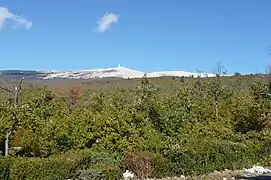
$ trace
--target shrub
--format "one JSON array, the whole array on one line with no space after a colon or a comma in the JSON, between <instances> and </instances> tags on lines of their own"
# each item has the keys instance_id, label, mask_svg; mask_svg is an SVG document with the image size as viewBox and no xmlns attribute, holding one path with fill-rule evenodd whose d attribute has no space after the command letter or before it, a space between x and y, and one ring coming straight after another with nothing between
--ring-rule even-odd
<instances>
[{"instance_id":1,"label":"shrub","mask_svg":"<svg viewBox=\"0 0 271 180\"><path fill-rule=\"evenodd\" d=\"M105 180L106 178L104 174L102 174L102 171L98 170L89 169L87 170L79 170L72 179L75 180L90 180L88 179L95 180Z\"/></svg>"},{"instance_id":2,"label":"shrub","mask_svg":"<svg viewBox=\"0 0 271 180\"><path fill-rule=\"evenodd\" d=\"M154 166L153 177L159 178L170 177L174 176L175 175L172 170L173 166L170 160L166 158L159 154L155 154L153 155L154 161Z\"/></svg>"},{"instance_id":3,"label":"shrub","mask_svg":"<svg viewBox=\"0 0 271 180\"><path fill-rule=\"evenodd\" d=\"M121 179L122 177L123 170L122 169L118 164L102 163L98 164L96 164L91 166L91 169L98 170L96 171L101 171L102 175L108 180L112 180Z\"/></svg>"},{"instance_id":4,"label":"shrub","mask_svg":"<svg viewBox=\"0 0 271 180\"><path fill-rule=\"evenodd\" d=\"M267 126L269 121L270 121L270 116L267 112L271 110L266 110L258 104L254 104L240 110L238 108L234 114L234 120L235 124L234 125L235 129L237 132L246 133L250 131L256 131L260 132L261 131Z\"/></svg>"},{"instance_id":5,"label":"shrub","mask_svg":"<svg viewBox=\"0 0 271 180\"><path fill-rule=\"evenodd\" d=\"M120 179L122 175L123 170L122 157L120 153L103 150L96 150L87 149L83 150L73 150L66 153L60 156L55 156L56 158L60 158L61 156L61 159L65 160L69 159L69 163L68 164L70 172L70 177L77 178L81 177L79 178L93 177L94 179L100 177L104 177L107 179Z\"/></svg>"},{"instance_id":6,"label":"shrub","mask_svg":"<svg viewBox=\"0 0 271 180\"><path fill-rule=\"evenodd\" d=\"M0 180L10 180L10 160L8 157L7 159L5 158L0 157Z\"/></svg>"},{"instance_id":7,"label":"shrub","mask_svg":"<svg viewBox=\"0 0 271 180\"><path fill-rule=\"evenodd\" d=\"M265 156L261 161L260 163L265 166L270 167L271 165L271 155L267 156Z\"/></svg>"},{"instance_id":8,"label":"shrub","mask_svg":"<svg viewBox=\"0 0 271 180\"><path fill-rule=\"evenodd\" d=\"M154 163L153 159L150 155L145 152L142 152L138 153L127 153L125 159L127 168L134 172L137 177L142 178L148 178L152 176L153 174L153 169Z\"/></svg>"},{"instance_id":9,"label":"shrub","mask_svg":"<svg viewBox=\"0 0 271 180\"><path fill-rule=\"evenodd\" d=\"M144 151L146 152L130 152L125 155L125 164L128 169L135 173L136 176L140 178L156 177L159 178L168 176L172 175L171 170L172 165L170 161L161 155Z\"/></svg>"},{"instance_id":10,"label":"shrub","mask_svg":"<svg viewBox=\"0 0 271 180\"><path fill-rule=\"evenodd\" d=\"M76 172L71 178L75 180L86 180L91 179L96 180L94 179L105 180L113 180L120 179L122 178L122 174L123 172L119 166L111 164L106 164L96 164L94 165L90 168L82 170L77 170Z\"/></svg>"},{"instance_id":11,"label":"shrub","mask_svg":"<svg viewBox=\"0 0 271 180\"><path fill-rule=\"evenodd\" d=\"M174 169L172 169L175 173L179 175L184 174L201 174L227 169L241 169L245 166L253 165L259 160L258 157L259 150L255 144L247 142L235 143L230 141L220 140L213 140L205 137L205 140L201 139L197 140L190 140L187 144L180 145L176 148L171 149L168 153L168 157L174 165Z\"/></svg>"},{"instance_id":12,"label":"shrub","mask_svg":"<svg viewBox=\"0 0 271 180\"><path fill-rule=\"evenodd\" d=\"M71 151L67 153L59 155L55 155L48 158L32 158L24 157L16 158L12 157L7 159L0 159L0 180L25 180L23 179L32 180L58 180L70 178L75 179L84 179L88 178L93 179L121 179L123 168L122 162L121 155L117 153L106 151L97 151L86 149L87 150L75 151Z\"/></svg>"},{"instance_id":13,"label":"shrub","mask_svg":"<svg viewBox=\"0 0 271 180\"><path fill-rule=\"evenodd\" d=\"M15 158L12 160L11 171L11 179L16 180L20 180L24 179L31 180L38 180L36 179L43 180L65 180L69 172L69 169L64 164L64 163L55 159L35 158Z\"/></svg>"},{"instance_id":14,"label":"shrub","mask_svg":"<svg viewBox=\"0 0 271 180\"><path fill-rule=\"evenodd\" d=\"M53 158L69 159L71 161L81 166L80 168L87 168L91 166L92 164L107 163L116 164L120 164L122 161L122 156L120 153L106 150L102 149L86 149L82 150L72 150L60 155L50 156Z\"/></svg>"}]
</instances>

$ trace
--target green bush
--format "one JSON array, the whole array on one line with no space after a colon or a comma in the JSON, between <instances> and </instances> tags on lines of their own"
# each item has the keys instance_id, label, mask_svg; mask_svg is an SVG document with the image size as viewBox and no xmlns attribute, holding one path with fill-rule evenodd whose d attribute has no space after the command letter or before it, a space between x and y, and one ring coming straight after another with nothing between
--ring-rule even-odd
<instances>
[{"instance_id":1,"label":"green bush","mask_svg":"<svg viewBox=\"0 0 271 180\"><path fill-rule=\"evenodd\" d=\"M60 155L55 155L50 157L54 158L69 159L70 161L75 162L81 165L82 167L80 168L87 168L91 165L94 164L103 163L107 163L118 164L122 162L122 156L120 153L106 150L102 149L85 149L83 150L72 150Z\"/></svg>"},{"instance_id":2,"label":"green bush","mask_svg":"<svg viewBox=\"0 0 271 180\"><path fill-rule=\"evenodd\" d=\"M58 158L65 159L65 160L69 159L69 164L68 164L70 171L70 176L74 178L78 178L93 177L94 179L100 177L104 177L107 179L117 179L121 178L123 171L123 163L122 156L120 153L104 150L96 150L86 149L84 150L73 150L66 153L62 155L53 156L53 157Z\"/></svg>"},{"instance_id":3,"label":"green bush","mask_svg":"<svg viewBox=\"0 0 271 180\"><path fill-rule=\"evenodd\" d=\"M110 180L116 179L120 179L122 177L123 169L122 159L120 154L118 153L106 151L97 151L86 149L87 150L75 151L71 151L64 154L59 155L55 155L48 158L30 158L26 157L18 158L12 157L7 159L1 158L0 161L0 180L10 180L8 179L17 180L58 180L70 178L75 179L82 179L91 177L100 179L103 177Z\"/></svg>"},{"instance_id":4,"label":"green bush","mask_svg":"<svg viewBox=\"0 0 271 180\"><path fill-rule=\"evenodd\" d=\"M22 180L26 179L27 180L62 180L66 179L69 172L69 168L66 167L63 162L56 159L30 158L14 158L12 159L11 172L11 179L14 180Z\"/></svg>"},{"instance_id":5,"label":"green bush","mask_svg":"<svg viewBox=\"0 0 271 180\"><path fill-rule=\"evenodd\" d=\"M171 170L173 169L173 165L170 160L166 158L159 154L154 154L154 166L153 177L159 178L170 177L174 176L176 174Z\"/></svg>"},{"instance_id":6,"label":"green bush","mask_svg":"<svg viewBox=\"0 0 271 180\"><path fill-rule=\"evenodd\" d=\"M0 157L0 180L10 180L10 159L8 158L4 158Z\"/></svg>"},{"instance_id":7,"label":"green bush","mask_svg":"<svg viewBox=\"0 0 271 180\"><path fill-rule=\"evenodd\" d=\"M245 143L235 143L230 141L216 140L209 139L205 137L205 140L201 139L194 142L190 141L187 143L174 149L170 150L168 157L174 165L173 171L178 175L185 174L201 174L227 169L241 169L245 166L253 165L259 161L258 156L259 150L256 145L244 142Z\"/></svg>"},{"instance_id":8,"label":"green bush","mask_svg":"<svg viewBox=\"0 0 271 180\"><path fill-rule=\"evenodd\" d=\"M72 179L75 180L90 180L88 179L95 180L106 180L106 178L104 174L103 175L102 171L98 170L89 169L87 170L81 170L77 171L75 175Z\"/></svg>"},{"instance_id":9,"label":"green bush","mask_svg":"<svg viewBox=\"0 0 271 180\"><path fill-rule=\"evenodd\" d=\"M271 165L271 155L267 156L265 156L261 161L260 163L265 166L270 167Z\"/></svg>"},{"instance_id":10,"label":"green bush","mask_svg":"<svg viewBox=\"0 0 271 180\"><path fill-rule=\"evenodd\" d=\"M98 170L96 171L101 171L102 175L108 180L112 180L121 179L122 177L123 170L122 169L119 165L115 164L105 163L99 163L101 164L96 164L91 166L91 169Z\"/></svg>"},{"instance_id":11,"label":"green bush","mask_svg":"<svg viewBox=\"0 0 271 180\"><path fill-rule=\"evenodd\" d=\"M123 172L119 166L110 164L97 164L95 165L94 165L90 168L82 170L77 170L75 174L71 177L71 179L76 180L86 180L91 179L96 180L94 179L105 180L113 180L120 179L122 178L122 174Z\"/></svg>"}]
</instances>

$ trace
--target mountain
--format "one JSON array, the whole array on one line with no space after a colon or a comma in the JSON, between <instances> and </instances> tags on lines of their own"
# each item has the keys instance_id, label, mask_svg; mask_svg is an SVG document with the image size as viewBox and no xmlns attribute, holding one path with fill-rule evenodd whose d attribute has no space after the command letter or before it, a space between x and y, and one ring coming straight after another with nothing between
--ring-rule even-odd
<instances>
[{"instance_id":1,"label":"mountain","mask_svg":"<svg viewBox=\"0 0 271 180\"><path fill-rule=\"evenodd\" d=\"M63 71L48 71L26 70L4 70L0 71L0 76L3 77L10 78L14 78L14 79L23 77L26 79L83 79L106 78L125 78L123 79L132 78L140 78L144 76L145 72L138 71L133 69L126 68L119 65L118 67L114 68L95 69L85 70ZM147 77L161 77L165 76L188 77L192 76L197 77L197 76L204 77L208 76L213 78L214 74L208 73L194 73L182 71L162 71L160 72L154 72L146 73Z\"/></svg>"}]
</instances>

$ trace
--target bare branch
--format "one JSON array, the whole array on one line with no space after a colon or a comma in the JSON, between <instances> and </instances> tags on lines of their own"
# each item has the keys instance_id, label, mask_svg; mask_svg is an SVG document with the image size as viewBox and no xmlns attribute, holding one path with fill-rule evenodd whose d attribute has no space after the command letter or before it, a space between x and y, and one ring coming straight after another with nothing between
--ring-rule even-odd
<instances>
[{"instance_id":1,"label":"bare branch","mask_svg":"<svg viewBox=\"0 0 271 180\"><path fill-rule=\"evenodd\" d=\"M3 86L0 86L0 89L3 91L5 91L11 93L13 92L7 88Z\"/></svg>"},{"instance_id":2,"label":"bare branch","mask_svg":"<svg viewBox=\"0 0 271 180\"><path fill-rule=\"evenodd\" d=\"M24 78L21 78L19 84L18 91L17 89L18 93L22 90L22 85Z\"/></svg>"},{"instance_id":3,"label":"bare branch","mask_svg":"<svg viewBox=\"0 0 271 180\"><path fill-rule=\"evenodd\" d=\"M4 80L0 80L0 90L10 93L14 92L11 90L13 88L10 88L11 82L10 84L10 79L6 79Z\"/></svg>"},{"instance_id":4,"label":"bare branch","mask_svg":"<svg viewBox=\"0 0 271 180\"><path fill-rule=\"evenodd\" d=\"M17 87L17 91L20 92L22 89L22 85L24 78L21 78L19 84L18 82L18 87L13 85L12 84L10 81L10 79L3 81L5 80L0 80L0 90L10 93L14 93L15 88Z\"/></svg>"},{"instance_id":5,"label":"bare branch","mask_svg":"<svg viewBox=\"0 0 271 180\"><path fill-rule=\"evenodd\" d=\"M227 70L226 69L223 65L222 62L218 62L216 66L213 71L214 75L215 73L218 78L219 76L227 74Z\"/></svg>"}]
</instances>

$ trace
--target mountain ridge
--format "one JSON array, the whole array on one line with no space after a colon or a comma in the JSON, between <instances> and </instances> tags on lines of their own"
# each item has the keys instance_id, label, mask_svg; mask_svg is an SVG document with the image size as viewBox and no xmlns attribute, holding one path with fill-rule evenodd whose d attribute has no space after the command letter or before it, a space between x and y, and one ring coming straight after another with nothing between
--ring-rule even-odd
<instances>
[{"instance_id":1,"label":"mountain ridge","mask_svg":"<svg viewBox=\"0 0 271 180\"><path fill-rule=\"evenodd\" d=\"M216 74L208 73L197 73L182 71L166 71L148 72L144 72L129 68L119 65L114 68L98 68L94 69L76 70L0 70L0 76L3 77L14 78L18 78L22 77L30 79L83 79L106 78L121 78L125 79L132 78L130 79L137 78L142 78L146 74L149 78L158 77L172 76L179 77L192 77L190 76L199 77L197 76L204 77L212 77Z\"/></svg>"}]
</instances>

